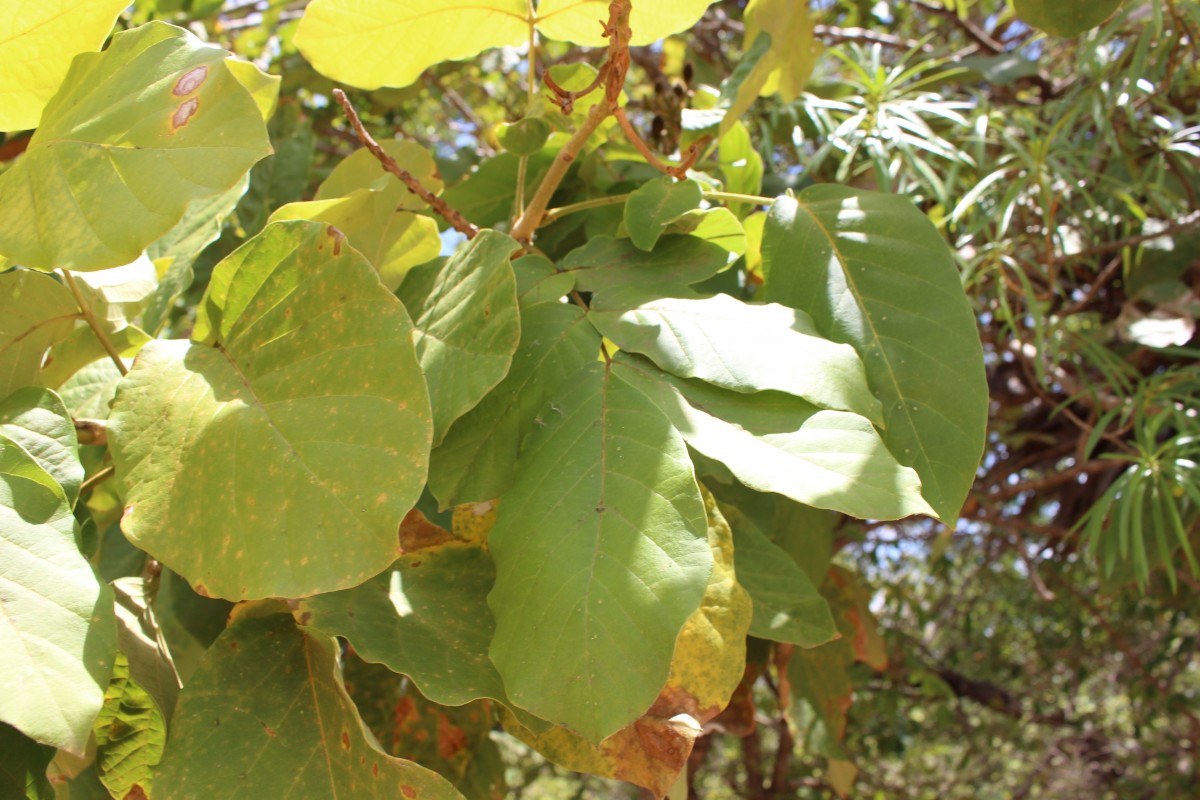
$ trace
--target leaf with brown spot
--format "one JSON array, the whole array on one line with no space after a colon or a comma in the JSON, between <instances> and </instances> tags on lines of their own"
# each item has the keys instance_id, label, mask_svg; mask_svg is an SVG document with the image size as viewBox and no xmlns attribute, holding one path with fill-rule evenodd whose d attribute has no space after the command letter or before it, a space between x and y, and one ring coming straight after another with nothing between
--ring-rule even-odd
<instances>
[{"instance_id":1,"label":"leaf with brown spot","mask_svg":"<svg viewBox=\"0 0 1200 800\"><path fill-rule=\"evenodd\" d=\"M498 509L498 501L486 501L478 503L471 503L457 506L453 509L452 524L454 535L461 540L471 543L486 546L488 536L495 522Z\"/></svg>"},{"instance_id":2,"label":"leaf with brown spot","mask_svg":"<svg viewBox=\"0 0 1200 800\"><path fill-rule=\"evenodd\" d=\"M234 786L238 797L295 800L317 796L361 800L390 800L401 794L422 800L461 800L461 796L445 779L415 764L384 754L375 748L343 684L336 642L331 638L298 629L289 616L276 616L238 621L218 639L180 695L180 704L156 781L171 789L171 797L229 797ZM276 737L263 736L264 725L276 730Z\"/></svg>"},{"instance_id":3,"label":"leaf with brown spot","mask_svg":"<svg viewBox=\"0 0 1200 800\"><path fill-rule=\"evenodd\" d=\"M404 553L410 553L420 550L438 546L455 541L455 536L440 526L430 522L420 510L413 508L405 517L401 524L399 531L399 543Z\"/></svg>"},{"instance_id":4,"label":"leaf with brown spot","mask_svg":"<svg viewBox=\"0 0 1200 800\"><path fill-rule=\"evenodd\" d=\"M886 670L888 663L888 657L885 643L879 631L875 616L870 610L871 591L857 574L841 567L835 566L830 569L825 589L838 620L839 627L851 643L856 659L879 671Z\"/></svg>"}]
</instances>

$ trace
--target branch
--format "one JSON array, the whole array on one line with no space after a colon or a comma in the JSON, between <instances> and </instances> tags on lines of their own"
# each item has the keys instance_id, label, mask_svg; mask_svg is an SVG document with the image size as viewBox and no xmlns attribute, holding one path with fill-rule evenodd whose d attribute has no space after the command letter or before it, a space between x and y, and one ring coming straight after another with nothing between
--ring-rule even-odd
<instances>
[{"instance_id":1,"label":"branch","mask_svg":"<svg viewBox=\"0 0 1200 800\"><path fill-rule=\"evenodd\" d=\"M987 32L968 19L961 16L954 9L919 0L911 0L911 4L929 13L951 19L976 43L991 54L996 54L1004 52L1004 46L991 37Z\"/></svg>"},{"instance_id":2,"label":"branch","mask_svg":"<svg viewBox=\"0 0 1200 800\"><path fill-rule=\"evenodd\" d=\"M128 374L128 370L124 364L118 352L97 320L92 310L84 298L70 270L63 269L62 272L69 288L85 320L112 361L118 369L122 376Z\"/></svg>"},{"instance_id":3,"label":"branch","mask_svg":"<svg viewBox=\"0 0 1200 800\"><path fill-rule=\"evenodd\" d=\"M870 44L876 44L897 49L910 50L919 50L923 52L932 52L936 49L930 44L923 44L916 40L908 39L889 34L876 32L860 27L851 27L845 28L818 24L813 27L814 36L836 42L852 42Z\"/></svg>"},{"instance_id":4,"label":"branch","mask_svg":"<svg viewBox=\"0 0 1200 800\"><path fill-rule=\"evenodd\" d=\"M461 213L451 207L442 199L435 195L426 188L410 173L399 165L368 132L344 92L336 87L333 91L333 96L341 106L363 145L372 153L386 171L396 176L406 185L411 193L415 194L427 203L456 230L472 240L479 232L479 228L465 219Z\"/></svg>"},{"instance_id":5,"label":"branch","mask_svg":"<svg viewBox=\"0 0 1200 800\"><path fill-rule=\"evenodd\" d=\"M1181 232L1200 225L1200 211L1195 211L1174 222L1167 224L1159 231L1152 233L1146 233L1104 243L1070 254L1059 256L1053 260L1057 263L1067 262L1071 260L1109 253Z\"/></svg>"}]
</instances>

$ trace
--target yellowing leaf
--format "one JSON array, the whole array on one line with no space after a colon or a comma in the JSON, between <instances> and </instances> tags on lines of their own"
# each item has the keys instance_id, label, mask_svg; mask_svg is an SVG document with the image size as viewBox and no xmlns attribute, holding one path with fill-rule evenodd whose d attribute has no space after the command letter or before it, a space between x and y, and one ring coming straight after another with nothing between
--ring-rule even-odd
<instances>
[{"instance_id":1,"label":"yellowing leaf","mask_svg":"<svg viewBox=\"0 0 1200 800\"><path fill-rule=\"evenodd\" d=\"M282 78L265 72L251 62L231 57L224 62L233 75L251 95L259 109L264 121L268 121L273 114L277 105Z\"/></svg>"},{"instance_id":2,"label":"yellowing leaf","mask_svg":"<svg viewBox=\"0 0 1200 800\"><path fill-rule=\"evenodd\" d=\"M603 46L607 44L601 23L607 21L609 16L609 0L542 0L538 7L538 31L550 38L564 40L587 46ZM692 27L714 0L634 0L630 21L633 45L645 45Z\"/></svg>"},{"instance_id":3,"label":"yellowing leaf","mask_svg":"<svg viewBox=\"0 0 1200 800\"><path fill-rule=\"evenodd\" d=\"M384 86L402 87L415 82L426 68L443 61L466 59L492 47L515 46L527 41L531 24L526 0L341 0L316 0L309 4L295 37L295 44L318 72L337 81L369 90Z\"/></svg>"},{"instance_id":4,"label":"yellowing leaf","mask_svg":"<svg viewBox=\"0 0 1200 800\"><path fill-rule=\"evenodd\" d=\"M803 90L810 77L817 60L823 52L823 46L814 38L814 23L807 3L790 0L752 0L745 12L745 42L755 42L759 32L766 31L772 35L772 46L768 57L773 67L766 82L759 90L762 97L778 92L786 103L794 101Z\"/></svg>"},{"instance_id":5,"label":"yellowing leaf","mask_svg":"<svg viewBox=\"0 0 1200 800\"><path fill-rule=\"evenodd\" d=\"M73 57L79 53L99 50L121 10L129 4L128 0L0 0L0 131L14 131L36 127L44 107L63 80Z\"/></svg>"}]
</instances>

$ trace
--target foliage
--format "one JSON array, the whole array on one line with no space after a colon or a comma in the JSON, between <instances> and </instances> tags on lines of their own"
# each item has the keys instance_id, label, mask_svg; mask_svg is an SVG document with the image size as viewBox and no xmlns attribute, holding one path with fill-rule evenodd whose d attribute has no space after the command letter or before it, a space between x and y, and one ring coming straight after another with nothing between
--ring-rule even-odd
<instances>
[{"instance_id":1,"label":"foliage","mask_svg":"<svg viewBox=\"0 0 1200 800\"><path fill-rule=\"evenodd\" d=\"M9 655L0 671L0 788L13 797L556 797L555 792L683 797L1166 797L1200 781L1195 591L1200 584L1196 317L1200 142L1196 6L1180 2L778 2L774 0L486 0L437 3L139 1L128 9L93 0L70 7L0 0L12 32L0 45L0 323L0 637Z\"/></svg>"}]
</instances>

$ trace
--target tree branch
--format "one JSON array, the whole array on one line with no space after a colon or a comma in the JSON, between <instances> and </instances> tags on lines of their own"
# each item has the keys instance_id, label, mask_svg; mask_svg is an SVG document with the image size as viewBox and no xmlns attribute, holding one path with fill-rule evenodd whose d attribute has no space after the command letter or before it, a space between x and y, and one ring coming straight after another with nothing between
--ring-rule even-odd
<instances>
[{"instance_id":1,"label":"tree branch","mask_svg":"<svg viewBox=\"0 0 1200 800\"><path fill-rule=\"evenodd\" d=\"M479 233L479 228L470 222L442 199L435 195L426 188L410 173L399 165L366 130L360 118L342 89L334 88L333 96L341 106L363 145L372 153L386 171L396 176L407 186L410 192L418 196L427 203L456 230L472 239Z\"/></svg>"}]
</instances>

